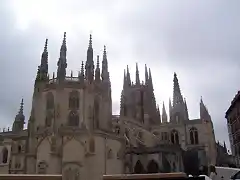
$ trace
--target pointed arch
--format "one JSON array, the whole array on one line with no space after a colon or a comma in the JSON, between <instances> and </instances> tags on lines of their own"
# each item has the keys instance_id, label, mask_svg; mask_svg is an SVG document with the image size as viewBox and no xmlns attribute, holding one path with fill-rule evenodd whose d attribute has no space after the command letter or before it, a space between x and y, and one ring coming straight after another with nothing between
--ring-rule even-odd
<instances>
[{"instance_id":1,"label":"pointed arch","mask_svg":"<svg viewBox=\"0 0 240 180\"><path fill-rule=\"evenodd\" d=\"M145 170L140 160L138 160L135 165L134 169L134 173L137 174L144 174L145 172Z\"/></svg>"},{"instance_id":2,"label":"pointed arch","mask_svg":"<svg viewBox=\"0 0 240 180\"><path fill-rule=\"evenodd\" d=\"M52 92L48 92L46 95L46 108L47 110L55 108L54 107L54 96Z\"/></svg>"},{"instance_id":3,"label":"pointed arch","mask_svg":"<svg viewBox=\"0 0 240 180\"><path fill-rule=\"evenodd\" d=\"M4 164L8 162L8 155L9 153L7 148L5 146L2 150L2 163Z\"/></svg>"},{"instance_id":4,"label":"pointed arch","mask_svg":"<svg viewBox=\"0 0 240 180\"><path fill-rule=\"evenodd\" d=\"M174 144L179 144L179 134L177 130L173 129L171 132L171 143Z\"/></svg>"},{"instance_id":5,"label":"pointed arch","mask_svg":"<svg viewBox=\"0 0 240 180\"><path fill-rule=\"evenodd\" d=\"M74 90L70 92L69 95L69 109L79 109L79 92L75 90Z\"/></svg>"},{"instance_id":6,"label":"pointed arch","mask_svg":"<svg viewBox=\"0 0 240 180\"><path fill-rule=\"evenodd\" d=\"M190 129L190 143L193 144L198 144L199 142L198 136L198 132L197 128L193 127Z\"/></svg>"},{"instance_id":7,"label":"pointed arch","mask_svg":"<svg viewBox=\"0 0 240 180\"><path fill-rule=\"evenodd\" d=\"M69 113L68 120L68 125L71 126L79 126L79 116L77 111L72 111Z\"/></svg>"},{"instance_id":8,"label":"pointed arch","mask_svg":"<svg viewBox=\"0 0 240 180\"><path fill-rule=\"evenodd\" d=\"M147 172L150 173L158 173L159 171L159 167L156 161L152 160L148 163L147 168Z\"/></svg>"}]
</instances>

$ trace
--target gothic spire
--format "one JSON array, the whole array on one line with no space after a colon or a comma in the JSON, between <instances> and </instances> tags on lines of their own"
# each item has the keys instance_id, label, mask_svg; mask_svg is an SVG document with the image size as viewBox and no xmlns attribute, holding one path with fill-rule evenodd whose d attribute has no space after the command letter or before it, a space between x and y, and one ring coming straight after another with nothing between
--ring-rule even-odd
<instances>
[{"instance_id":1,"label":"gothic spire","mask_svg":"<svg viewBox=\"0 0 240 180\"><path fill-rule=\"evenodd\" d=\"M92 36L90 33L89 44L87 52L87 60L85 66L86 71L85 72L85 76L87 80L91 83L93 81L94 77L94 66L93 55L92 40Z\"/></svg>"},{"instance_id":2,"label":"gothic spire","mask_svg":"<svg viewBox=\"0 0 240 180\"><path fill-rule=\"evenodd\" d=\"M15 120L13 124L12 130L15 132L18 131L23 130L23 129L25 122L24 123L25 117L23 113L23 108L24 102L23 104L23 99L22 99L20 104L20 108L18 113L15 118Z\"/></svg>"},{"instance_id":3,"label":"gothic spire","mask_svg":"<svg viewBox=\"0 0 240 180\"><path fill-rule=\"evenodd\" d=\"M183 98L181 94L180 88L178 80L177 75L178 74L174 73L174 78L173 83L174 81L173 94L173 107L177 105L178 104L183 104Z\"/></svg>"},{"instance_id":4,"label":"gothic spire","mask_svg":"<svg viewBox=\"0 0 240 180\"><path fill-rule=\"evenodd\" d=\"M161 124L161 115L159 107L159 105L157 105L157 114L160 122Z\"/></svg>"},{"instance_id":5,"label":"gothic spire","mask_svg":"<svg viewBox=\"0 0 240 180\"><path fill-rule=\"evenodd\" d=\"M18 115L19 114L23 114L23 105L24 107L23 97L20 104L20 107Z\"/></svg>"},{"instance_id":6,"label":"gothic spire","mask_svg":"<svg viewBox=\"0 0 240 180\"><path fill-rule=\"evenodd\" d=\"M149 76L148 83L149 87L153 90L153 84L152 80L151 69L149 67Z\"/></svg>"},{"instance_id":7,"label":"gothic spire","mask_svg":"<svg viewBox=\"0 0 240 180\"><path fill-rule=\"evenodd\" d=\"M89 44L88 49L92 49L92 35L90 33Z\"/></svg>"},{"instance_id":8,"label":"gothic spire","mask_svg":"<svg viewBox=\"0 0 240 180\"><path fill-rule=\"evenodd\" d=\"M136 62L136 85L140 85L140 79L139 75L138 64Z\"/></svg>"},{"instance_id":9,"label":"gothic spire","mask_svg":"<svg viewBox=\"0 0 240 180\"><path fill-rule=\"evenodd\" d=\"M44 81L48 80L48 50L47 52L48 39L46 39L44 48L41 58L41 63L39 67L38 65L38 69L36 79L35 81L37 82L38 81Z\"/></svg>"},{"instance_id":10,"label":"gothic spire","mask_svg":"<svg viewBox=\"0 0 240 180\"><path fill-rule=\"evenodd\" d=\"M167 122L167 115L164 103L163 101L162 114L162 122L165 123Z\"/></svg>"},{"instance_id":11,"label":"gothic spire","mask_svg":"<svg viewBox=\"0 0 240 180\"><path fill-rule=\"evenodd\" d=\"M102 75L102 80L108 82L110 81L109 76L108 68L108 64L107 55L106 46L104 45L103 57L102 64L102 72L101 77Z\"/></svg>"},{"instance_id":12,"label":"gothic spire","mask_svg":"<svg viewBox=\"0 0 240 180\"><path fill-rule=\"evenodd\" d=\"M81 66L80 77L79 78L81 83L84 83L84 61L82 61Z\"/></svg>"},{"instance_id":13,"label":"gothic spire","mask_svg":"<svg viewBox=\"0 0 240 180\"><path fill-rule=\"evenodd\" d=\"M57 78L61 81L63 81L65 79L66 73L67 64L66 60L67 62L66 55L67 51L66 42L66 32L64 32L64 35L60 51L60 55L59 60L57 64L58 67L57 72Z\"/></svg>"},{"instance_id":14,"label":"gothic spire","mask_svg":"<svg viewBox=\"0 0 240 180\"><path fill-rule=\"evenodd\" d=\"M145 65L145 84L147 84L148 80L148 71L146 63Z\"/></svg>"},{"instance_id":15,"label":"gothic spire","mask_svg":"<svg viewBox=\"0 0 240 180\"><path fill-rule=\"evenodd\" d=\"M99 54L97 57L97 65L95 71L95 81L100 82L100 72L99 59Z\"/></svg>"},{"instance_id":16,"label":"gothic spire","mask_svg":"<svg viewBox=\"0 0 240 180\"><path fill-rule=\"evenodd\" d=\"M126 70L124 68L124 72L123 83L123 91L125 89L127 84L126 79Z\"/></svg>"},{"instance_id":17,"label":"gothic spire","mask_svg":"<svg viewBox=\"0 0 240 180\"><path fill-rule=\"evenodd\" d=\"M127 69L126 80L128 85L131 86L131 79L128 65L127 64Z\"/></svg>"},{"instance_id":18,"label":"gothic spire","mask_svg":"<svg viewBox=\"0 0 240 180\"><path fill-rule=\"evenodd\" d=\"M200 119L207 121L211 121L211 117L208 111L208 110L203 102L202 98L201 96L200 105Z\"/></svg>"},{"instance_id":19,"label":"gothic spire","mask_svg":"<svg viewBox=\"0 0 240 180\"><path fill-rule=\"evenodd\" d=\"M169 98L169 120L171 118L172 110L171 98Z\"/></svg>"}]
</instances>

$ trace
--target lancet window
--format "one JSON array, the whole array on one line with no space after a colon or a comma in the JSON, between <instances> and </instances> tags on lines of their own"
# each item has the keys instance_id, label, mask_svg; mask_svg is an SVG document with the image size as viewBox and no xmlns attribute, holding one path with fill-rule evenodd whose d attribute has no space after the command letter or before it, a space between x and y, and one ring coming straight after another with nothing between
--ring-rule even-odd
<instances>
[{"instance_id":1,"label":"lancet window","mask_svg":"<svg viewBox=\"0 0 240 180\"><path fill-rule=\"evenodd\" d=\"M193 126L190 130L190 143L193 144L198 144L199 143L198 134L198 130L194 127Z\"/></svg>"},{"instance_id":2,"label":"lancet window","mask_svg":"<svg viewBox=\"0 0 240 180\"><path fill-rule=\"evenodd\" d=\"M79 124L79 116L77 111L72 111L69 113L68 120L68 125L71 126L78 126Z\"/></svg>"},{"instance_id":3,"label":"lancet window","mask_svg":"<svg viewBox=\"0 0 240 180\"><path fill-rule=\"evenodd\" d=\"M174 130L172 130L171 133L171 143L174 144L179 144L179 135L178 131Z\"/></svg>"},{"instance_id":4,"label":"lancet window","mask_svg":"<svg viewBox=\"0 0 240 180\"><path fill-rule=\"evenodd\" d=\"M79 92L77 91L72 91L71 93L70 91L69 98L69 109L79 109Z\"/></svg>"},{"instance_id":5,"label":"lancet window","mask_svg":"<svg viewBox=\"0 0 240 180\"><path fill-rule=\"evenodd\" d=\"M9 153L7 148L5 146L2 150L2 163L4 164L8 162L8 153Z\"/></svg>"}]
</instances>

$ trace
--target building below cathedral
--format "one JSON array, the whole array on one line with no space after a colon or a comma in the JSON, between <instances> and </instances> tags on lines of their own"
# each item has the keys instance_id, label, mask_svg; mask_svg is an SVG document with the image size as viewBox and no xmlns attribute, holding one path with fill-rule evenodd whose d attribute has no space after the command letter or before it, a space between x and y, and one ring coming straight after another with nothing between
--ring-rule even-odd
<instances>
[{"instance_id":1,"label":"building below cathedral","mask_svg":"<svg viewBox=\"0 0 240 180\"><path fill-rule=\"evenodd\" d=\"M212 119L201 98L200 105L200 118L189 120L187 104L181 93L176 72L173 81L173 100L169 102L169 111L168 116L164 104L161 112L155 100L152 78L150 69L145 68L145 82L140 82L138 67L136 65L136 79L133 84L128 67L124 73L124 81L120 104L120 114L116 116L112 115L111 83L108 66L106 47L104 46L102 61L100 70L100 60L98 55L95 64L93 54L92 37L90 36L86 63L82 62L81 69L77 77L66 75L67 59L66 32L62 41L59 59L57 63L57 74L50 77L48 73L48 60L47 39L43 51L34 86L31 114L26 129L24 129L25 117L23 113L23 101L13 123L12 129L4 132L0 133L0 173L23 174L63 174L63 177L69 180L88 179L97 180L104 174L135 173L171 172L182 171L191 171L202 165L216 164L216 147Z\"/></svg>"}]
</instances>

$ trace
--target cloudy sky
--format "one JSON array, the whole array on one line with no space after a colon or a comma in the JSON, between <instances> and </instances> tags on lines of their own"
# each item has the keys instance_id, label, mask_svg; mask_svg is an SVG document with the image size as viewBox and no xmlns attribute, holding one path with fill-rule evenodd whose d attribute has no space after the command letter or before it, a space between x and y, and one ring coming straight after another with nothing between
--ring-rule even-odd
<instances>
[{"instance_id":1,"label":"cloudy sky","mask_svg":"<svg viewBox=\"0 0 240 180\"><path fill-rule=\"evenodd\" d=\"M135 63L138 62L142 80L144 73L144 64L151 68L153 77L155 93L158 102L162 107L162 103L172 96L173 78L174 71L178 74L181 89L184 96L187 100L191 118L199 118L199 103L201 95L211 114L215 125L216 139L228 141L226 122L224 114L239 87L238 73L240 68L240 28L239 13L240 1L234 0L229 1L215 0L200 0L196 1L188 0L175 1L163 0L120 0L90 0L86 1L74 0L65 1L57 0L0 0L0 63L0 78L0 119L2 127L10 126L19 108L20 99L24 96L25 104L25 116L29 117L33 89L33 85L44 44L45 38L49 38L49 56L50 74L55 71L61 43L63 32L67 31L68 61L68 75L72 69L76 76L82 61L86 59L86 52L88 44L89 33L93 33L94 56L102 55L103 45L107 46L112 86L113 112L118 114L120 94L122 86L123 70L128 64L132 73L132 78L135 78Z\"/></svg>"}]
</instances>

